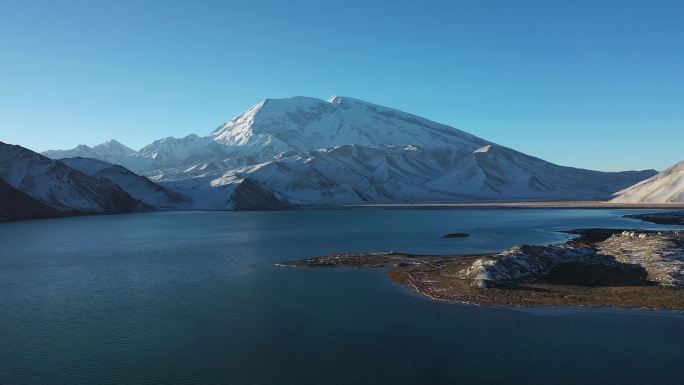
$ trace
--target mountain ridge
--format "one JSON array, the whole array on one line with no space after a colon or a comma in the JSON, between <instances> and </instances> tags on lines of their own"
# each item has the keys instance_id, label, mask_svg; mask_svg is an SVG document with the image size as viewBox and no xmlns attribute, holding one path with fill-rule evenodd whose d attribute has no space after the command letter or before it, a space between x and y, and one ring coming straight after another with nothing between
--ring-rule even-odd
<instances>
[{"instance_id":1,"label":"mountain ridge","mask_svg":"<svg viewBox=\"0 0 684 385\"><path fill-rule=\"evenodd\" d=\"M70 158L75 157L92 158L104 161L110 163L118 163L123 162L125 158L137 152L112 138L102 143L91 147L81 144L72 149L66 150L49 150L42 153L41 154L50 158L55 159Z\"/></svg>"},{"instance_id":2,"label":"mountain ridge","mask_svg":"<svg viewBox=\"0 0 684 385\"><path fill-rule=\"evenodd\" d=\"M557 165L494 143L458 129L413 114L352 98L335 96L327 100L305 97L263 100L217 127L204 137L192 134L182 138L168 137L154 141L136 152L121 159L121 166L148 177L154 182L192 198L194 202L192 208L233 209L236 203L229 198L246 179L250 182L244 191L263 190L262 197L273 196L290 204L309 205L403 202L434 202L513 199L522 200L548 200L569 199L584 200L607 199L615 192L656 174L654 170L632 171L615 173L595 171Z\"/></svg>"},{"instance_id":3,"label":"mountain ridge","mask_svg":"<svg viewBox=\"0 0 684 385\"><path fill-rule=\"evenodd\" d=\"M169 190L155 183L144 177L134 173L120 165L112 164L99 160L88 158L75 157L60 160L68 166L90 176L100 179L105 179L117 185L132 197L149 206L162 209L183 208L190 200L181 194Z\"/></svg>"}]
</instances>

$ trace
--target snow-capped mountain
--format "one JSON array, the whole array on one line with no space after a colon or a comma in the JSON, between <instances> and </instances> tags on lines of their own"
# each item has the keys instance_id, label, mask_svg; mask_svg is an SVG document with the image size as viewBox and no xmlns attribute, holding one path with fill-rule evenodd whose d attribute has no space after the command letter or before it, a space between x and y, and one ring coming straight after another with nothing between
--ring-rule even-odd
<instances>
[{"instance_id":1,"label":"snow-capped mountain","mask_svg":"<svg viewBox=\"0 0 684 385\"><path fill-rule=\"evenodd\" d=\"M111 139L103 143L92 147L81 145L69 150L51 150L43 152L42 155L46 156L53 159L57 159L77 157L90 158L98 159L110 163L121 164L126 157L133 155L136 151L128 147L113 139Z\"/></svg>"},{"instance_id":2,"label":"snow-capped mountain","mask_svg":"<svg viewBox=\"0 0 684 385\"><path fill-rule=\"evenodd\" d=\"M611 202L622 203L663 203L684 202L684 161L682 161L652 177L626 189L617 192Z\"/></svg>"},{"instance_id":3,"label":"snow-capped mountain","mask_svg":"<svg viewBox=\"0 0 684 385\"><path fill-rule=\"evenodd\" d=\"M353 144L372 148L411 145L425 149L449 148L453 151L468 152L489 143L482 139L448 126L390 108L380 106L355 99L335 96L326 101L307 97L295 97L287 99L268 99L259 103L240 115L216 129L210 136L215 142L240 149L241 154L253 154L274 156L283 152L316 150L348 144Z\"/></svg>"},{"instance_id":4,"label":"snow-capped mountain","mask_svg":"<svg viewBox=\"0 0 684 385\"><path fill-rule=\"evenodd\" d=\"M205 162L217 161L222 159L227 155L225 146L221 146L208 137L200 137L194 134L181 138L177 138L169 137L157 140L147 145L136 153L124 159L121 164L134 171L147 174L155 174L167 169L176 169L191 166Z\"/></svg>"},{"instance_id":5,"label":"snow-capped mountain","mask_svg":"<svg viewBox=\"0 0 684 385\"><path fill-rule=\"evenodd\" d=\"M157 184L142 176L138 175L119 165L112 164L95 159L78 157L62 159L61 161L68 166L90 176L100 179L104 179L114 183L120 187L132 197L150 206L157 208L181 208L190 201L189 199L181 194L167 189Z\"/></svg>"},{"instance_id":6,"label":"snow-capped mountain","mask_svg":"<svg viewBox=\"0 0 684 385\"><path fill-rule=\"evenodd\" d=\"M128 212L146 209L149 207L130 196L117 185L108 180L95 178L74 169L59 161L50 159L20 146L11 145L0 142L0 178L15 191L9 191L6 185L5 191L17 197L17 191L57 211L65 214L108 213L115 213Z\"/></svg>"},{"instance_id":7,"label":"snow-capped mountain","mask_svg":"<svg viewBox=\"0 0 684 385\"><path fill-rule=\"evenodd\" d=\"M328 101L304 96L284 99L270 99L260 102L204 137L193 135L178 139L171 137L155 141L137 152L125 157L118 163L168 188L192 197L194 209L236 209L234 194L259 189L258 198L245 201L268 203L269 207L291 204L303 205L348 204L380 202L435 202L514 199L520 200L587 199L606 199L614 192L654 175L654 170L616 173L598 172L559 166L495 144L457 129L397 110L345 97L332 97ZM237 189L246 183L250 188Z\"/></svg>"}]
</instances>

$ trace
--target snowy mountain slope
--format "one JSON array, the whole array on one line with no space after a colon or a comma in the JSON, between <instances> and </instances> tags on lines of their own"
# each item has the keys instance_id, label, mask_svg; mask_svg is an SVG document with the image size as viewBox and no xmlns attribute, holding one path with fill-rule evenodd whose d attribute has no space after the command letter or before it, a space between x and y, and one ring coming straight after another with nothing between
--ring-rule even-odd
<instances>
[{"instance_id":1,"label":"snowy mountain slope","mask_svg":"<svg viewBox=\"0 0 684 385\"><path fill-rule=\"evenodd\" d=\"M69 150L51 150L43 152L42 155L46 156L53 159L58 159L78 157L98 159L109 163L120 164L125 161L124 159L134 154L135 151L113 139L111 139L103 143L92 147L84 145L80 145L73 149Z\"/></svg>"},{"instance_id":2,"label":"snowy mountain slope","mask_svg":"<svg viewBox=\"0 0 684 385\"><path fill-rule=\"evenodd\" d=\"M0 177L15 189L59 211L66 213L115 213L128 212L147 209L147 206L134 199L118 186L106 180L97 179L69 167L60 161L56 161L19 146L11 145L0 142Z\"/></svg>"},{"instance_id":3,"label":"snowy mountain slope","mask_svg":"<svg viewBox=\"0 0 684 385\"><path fill-rule=\"evenodd\" d=\"M170 190L181 191L194 198L186 208L201 210L268 210L285 208L292 206L285 198L252 179L233 176L218 178L210 176L190 178L160 182L161 185Z\"/></svg>"},{"instance_id":4,"label":"snowy mountain slope","mask_svg":"<svg viewBox=\"0 0 684 385\"><path fill-rule=\"evenodd\" d=\"M424 148L450 148L454 155L463 154L490 143L463 131L403 112L350 98L334 97L327 101L305 97L295 97L284 99L268 99L256 104L245 112L215 129L209 136L201 137L193 134L182 138L169 137L152 142L136 153L113 162L145 175L154 175L162 171L193 167L202 163L236 162L242 165L257 164L267 161L284 152L299 152L315 150L349 144L356 144L371 148L412 145ZM59 158L79 156L109 161L98 154L87 153L75 155L71 152L49 151L50 156Z\"/></svg>"},{"instance_id":5,"label":"snowy mountain slope","mask_svg":"<svg viewBox=\"0 0 684 385\"><path fill-rule=\"evenodd\" d=\"M614 173L605 173L558 166L503 147L491 145L477 150L463 158L453 158L449 152L438 150L423 150L413 147L368 148L356 145L347 145L277 158L269 162L233 170L210 182L215 185L225 186L244 178L252 179L284 199L296 204L340 204L382 202L432 202L509 199L526 200L555 199L594 199L609 196L615 186L627 186L634 181L653 176L653 171Z\"/></svg>"},{"instance_id":6,"label":"snowy mountain slope","mask_svg":"<svg viewBox=\"0 0 684 385\"><path fill-rule=\"evenodd\" d=\"M372 202L388 202L447 199L449 194L432 194L421 187L422 184L439 174L441 169L448 164L448 160L440 158L441 153L437 151L422 151L416 148L397 147L371 148L358 145L345 145L336 147L276 158L275 160L251 167L236 170L226 175L230 179L234 175L239 178L250 178L260 183L267 188L278 193L285 199L291 202L301 204L342 204Z\"/></svg>"},{"instance_id":7,"label":"snowy mountain slope","mask_svg":"<svg viewBox=\"0 0 684 385\"><path fill-rule=\"evenodd\" d=\"M134 198L150 206L157 208L183 208L190 200L181 194L169 190L157 184L142 176L136 174L121 166L107 163L100 160L76 157L78 158L69 158L60 160L66 165L83 173L99 179L104 179L114 183L120 187L127 193Z\"/></svg>"},{"instance_id":8,"label":"snowy mountain slope","mask_svg":"<svg viewBox=\"0 0 684 385\"><path fill-rule=\"evenodd\" d=\"M393 109L345 97L334 97L326 101L307 97L295 97L284 99L270 99L260 102L204 137L193 135L178 139L170 137L155 141L120 162L124 167L149 177L152 181L191 197L194 209L234 209L233 192L245 181L278 199L294 204L344 204L380 202L439 202L477 200L502 200L607 199L610 194L655 174L653 170L637 172L607 173L558 166L495 144L457 129Z\"/></svg>"},{"instance_id":9,"label":"snowy mountain slope","mask_svg":"<svg viewBox=\"0 0 684 385\"><path fill-rule=\"evenodd\" d=\"M684 202L684 161L682 161L656 175L637 184L615 193L616 197L611 200L611 202L622 203L661 203Z\"/></svg>"},{"instance_id":10,"label":"snowy mountain slope","mask_svg":"<svg viewBox=\"0 0 684 385\"><path fill-rule=\"evenodd\" d=\"M121 164L126 167L136 172L147 174L154 174L169 168L174 169L188 167L205 162L219 161L225 157L229 152L227 148L216 143L208 137L202 137L192 134L182 138L177 138L169 137L154 141L141 149L141 150L123 160Z\"/></svg>"},{"instance_id":11,"label":"snowy mountain slope","mask_svg":"<svg viewBox=\"0 0 684 385\"><path fill-rule=\"evenodd\" d=\"M267 154L273 156L283 152L315 150L347 144L355 144L372 148L391 146L412 145L423 148L443 148L448 147L455 151L469 152L489 142L451 127L393 109L346 97L333 97L326 101L314 98L302 97L295 97L286 99L266 99L215 130L210 136L215 141L224 145L238 147L242 154Z\"/></svg>"},{"instance_id":12,"label":"snowy mountain slope","mask_svg":"<svg viewBox=\"0 0 684 385\"><path fill-rule=\"evenodd\" d=\"M559 166L505 147L496 145L488 145L476 150L461 160L453 167L455 171L429 182L427 186L438 191L453 193L474 199L496 199L504 195L508 199L528 200L533 199L574 199L591 200L605 198L618 186L628 186L633 180L642 180L653 175L654 171L602 172Z\"/></svg>"}]
</instances>

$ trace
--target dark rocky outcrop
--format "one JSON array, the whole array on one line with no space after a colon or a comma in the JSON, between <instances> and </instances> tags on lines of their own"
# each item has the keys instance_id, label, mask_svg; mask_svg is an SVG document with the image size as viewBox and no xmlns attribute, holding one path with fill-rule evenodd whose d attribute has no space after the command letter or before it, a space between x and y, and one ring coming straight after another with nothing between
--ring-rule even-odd
<instances>
[{"instance_id":1,"label":"dark rocky outcrop","mask_svg":"<svg viewBox=\"0 0 684 385\"><path fill-rule=\"evenodd\" d=\"M0 222L40 218L52 218L66 215L66 213L51 207L41 202L18 190L13 187L0 177Z\"/></svg>"},{"instance_id":2,"label":"dark rocky outcrop","mask_svg":"<svg viewBox=\"0 0 684 385\"><path fill-rule=\"evenodd\" d=\"M232 195L235 210L269 210L282 209L290 206L288 202L278 198L270 191L266 189L253 180L248 178L243 180L240 184L234 191Z\"/></svg>"}]
</instances>

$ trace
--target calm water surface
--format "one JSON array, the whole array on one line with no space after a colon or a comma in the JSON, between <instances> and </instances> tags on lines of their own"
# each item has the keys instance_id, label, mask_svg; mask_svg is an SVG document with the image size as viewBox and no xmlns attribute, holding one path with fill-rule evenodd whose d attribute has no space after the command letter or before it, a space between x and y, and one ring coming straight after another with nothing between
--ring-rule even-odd
<instances>
[{"instance_id":1,"label":"calm water surface","mask_svg":"<svg viewBox=\"0 0 684 385\"><path fill-rule=\"evenodd\" d=\"M684 316L678 313L637 310L584 309L500 309L432 302L416 296L386 280L381 270L280 268L273 265L280 261L345 251L386 250L436 254L495 251L519 243L552 243L567 238L554 230L581 227L659 228L621 216L630 211L602 210L505 209L457 210L368 210L255 212L172 212L30 221L0 224L0 384L524 384L682 384L681 366L684 361ZM468 231L473 237L462 239L440 239L443 233Z\"/></svg>"}]
</instances>

